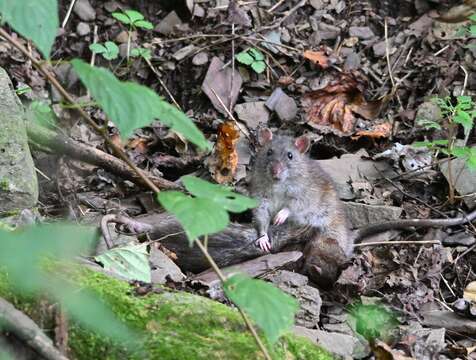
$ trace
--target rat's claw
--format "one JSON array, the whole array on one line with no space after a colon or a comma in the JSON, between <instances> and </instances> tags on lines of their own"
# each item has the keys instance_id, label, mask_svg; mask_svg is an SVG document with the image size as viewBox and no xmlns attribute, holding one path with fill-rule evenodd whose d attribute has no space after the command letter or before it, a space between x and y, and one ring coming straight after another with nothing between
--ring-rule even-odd
<instances>
[{"instance_id":1,"label":"rat's claw","mask_svg":"<svg viewBox=\"0 0 476 360\"><path fill-rule=\"evenodd\" d=\"M290 210L287 208L283 208L278 212L274 218L273 223L274 225L278 225L283 224L288 217L290 213Z\"/></svg>"},{"instance_id":2,"label":"rat's claw","mask_svg":"<svg viewBox=\"0 0 476 360\"><path fill-rule=\"evenodd\" d=\"M270 252L271 248L271 244L269 238L267 234L265 234L263 235L257 239L258 246L260 247L262 251L266 252Z\"/></svg>"}]
</instances>

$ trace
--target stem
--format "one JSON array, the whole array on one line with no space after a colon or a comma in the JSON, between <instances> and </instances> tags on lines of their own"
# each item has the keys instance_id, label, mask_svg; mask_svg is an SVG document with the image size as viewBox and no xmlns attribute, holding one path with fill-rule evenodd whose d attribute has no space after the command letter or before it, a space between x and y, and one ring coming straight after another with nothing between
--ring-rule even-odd
<instances>
[{"instance_id":1,"label":"stem","mask_svg":"<svg viewBox=\"0 0 476 360\"><path fill-rule=\"evenodd\" d=\"M247 327L253 336L258 346L262 352L266 360L272 360L266 348L257 334L256 330L247 316L238 305L237 308L241 315ZM222 283L223 285L226 280L224 275L219 268L204 246L199 239L194 239L197 245L203 254Z\"/></svg>"},{"instance_id":2,"label":"stem","mask_svg":"<svg viewBox=\"0 0 476 360\"><path fill-rule=\"evenodd\" d=\"M455 194L453 180L452 166L452 162L448 160L448 175L449 193L449 197L448 199L450 204L453 205L455 201ZM453 151L454 142L455 138L455 124L451 122L450 122L448 130L449 139L448 146L448 151L449 155L451 155Z\"/></svg>"},{"instance_id":3,"label":"stem","mask_svg":"<svg viewBox=\"0 0 476 360\"><path fill-rule=\"evenodd\" d=\"M129 64L130 53L131 37L131 28L129 28L128 34L126 55L127 63Z\"/></svg>"},{"instance_id":4,"label":"stem","mask_svg":"<svg viewBox=\"0 0 476 360\"><path fill-rule=\"evenodd\" d=\"M125 162L141 179L149 188L155 192L160 192L160 189L146 176L143 173L128 157L121 148L114 143L108 135L106 131L99 126L81 107L49 71L45 69L41 63L32 56L28 50L23 47L20 43L13 38L2 28L0 28L0 35L13 45L31 61L35 68L37 68L58 91L66 100L76 107L79 113L84 119L99 135L103 137L108 146L113 150L115 154Z\"/></svg>"}]
</instances>

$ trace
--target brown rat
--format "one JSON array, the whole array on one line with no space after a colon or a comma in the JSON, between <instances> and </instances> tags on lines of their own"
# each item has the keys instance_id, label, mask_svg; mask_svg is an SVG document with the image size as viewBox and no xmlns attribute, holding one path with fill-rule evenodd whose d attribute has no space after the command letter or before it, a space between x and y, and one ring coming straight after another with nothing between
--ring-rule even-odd
<instances>
[{"instance_id":1,"label":"brown rat","mask_svg":"<svg viewBox=\"0 0 476 360\"><path fill-rule=\"evenodd\" d=\"M261 146L258 152L251 176L250 187L250 194L259 200L260 204L253 212L254 225L258 234L258 244L263 251L271 251L273 239L269 238L268 231L270 224L278 225L288 221L300 227L308 229L315 233L311 237L312 241L308 244L306 252L313 253L308 259L313 258L312 262L306 261L305 267L307 271L315 271L316 275L328 272L328 264L332 264L330 277L335 277L338 266L351 256L353 245L353 236L348 226L347 217L334 185L329 175L322 170L317 161L311 159L305 154L310 146L310 140L305 135L294 139L288 136L278 135L273 135L269 129L262 129L259 134L259 142Z\"/></svg>"}]
</instances>

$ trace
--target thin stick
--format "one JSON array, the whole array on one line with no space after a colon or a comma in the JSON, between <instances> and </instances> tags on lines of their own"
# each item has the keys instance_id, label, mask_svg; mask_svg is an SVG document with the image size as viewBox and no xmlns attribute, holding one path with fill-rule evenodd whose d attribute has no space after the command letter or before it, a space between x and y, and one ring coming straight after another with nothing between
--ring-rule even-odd
<instances>
[{"instance_id":1,"label":"thin stick","mask_svg":"<svg viewBox=\"0 0 476 360\"><path fill-rule=\"evenodd\" d=\"M69 19L73 9L76 2L76 0L72 0L69 7L67 11L67 13L62 23L62 26L60 26L64 29Z\"/></svg>"},{"instance_id":2,"label":"thin stick","mask_svg":"<svg viewBox=\"0 0 476 360\"><path fill-rule=\"evenodd\" d=\"M94 25L93 34L93 44L96 44L98 41L98 26L96 25ZM90 65L93 66L95 65L96 52L93 51L92 54L90 62Z\"/></svg>"},{"instance_id":3,"label":"thin stick","mask_svg":"<svg viewBox=\"0 0 476 360\"><path fill-rule=\"evenodd\" d=\"M287 0L279 0L278 2L269 9L266 11L271 14L275 10Z\"/></svg>"},{"instance_id":4,"label":"thin stick","mask_svg":"<svg viewBox=\"0 0 476 360\"><path fill-rule=\"evenodd\" d=\"M101 128L80 106L49 71L44 68L42 64L31 55L18 41L13 38L2 28L0 28L0 35L4 38L26 56L32 63L47 79L67 101L76 107L78 112L84 119L98 134L102 136L107 144L117 155L120 158L138 175L149 188L155 192L160 192L160 190L148 177L143 174L142 170L137 167L128 157L120 147L115 144L107 134L105 129Z\"/></svg>"},{"instance_id":5,"label":"thin stick","mask_svg":"<svg viewBox=\"0 0 476 360\"><path fill-rule=\"evenodd\" d=\"M390 57L389 53L390 51L389 47L388 34L388 29L387 20L385 17L384 26L385 43L386 47L386 56L389 74L390 79L392 84L392 93L394 88L395 90L395 82L393 77L391 64L390 61Z\"/></svg>"},{"instance_id":6,"label":"thin stick","mask_svg":"<svg viewBox=\"0 0 476 360\"><path fill-rule=\"evenodd\" d=\"M417 241L388 241L368 242L358 244L354 244L354 248L360 247L371 246L390 245L417 244L415 245L424 244L441 244L441 242L437 240L429 240L421 241L415 240Z\"/></svg>"},{"instance_id":7,"label":"thin stick","mask_svg":"<svg viewBox=\"0 0 476 360\"><path fill-rule=\"evenodd\" d=\"M241 309L238 305L237 308L250 332L251 332L258 346L263 353L266 360L272 360L266 348L259 337L254 327L250 321L247 316ZM195 242L203 254L222 283L223 284L225 283L226 279L224 275L219 268L204 246L199 239L196 239Z\"/></svg>"},{"instance_id":8,"label":"thin stick","mask_svg":"<svg viewBox=\"0 0 476 360\"><path fill-rule=\"evenodd\" d=\"M165 91L171 100L178 109L182 110L181 106L178 103L170 91L161 78L161 74L159 72L152 64L149 59L144 58L150 69L153 71L162 87Z\"/></svg>"},{"instance_id":9,"label":"thin stick","mask_svg":"<svg viewBox=\"0 0 476 360\"><path fill-rule=\"evenodd\" d=\"M264 27L258 30L259 31L268 30L273 29L278 27L290 16L296 11L307 3L308 0L302 0L292 8L288 10L282 18L274 24L269 26Z\"/></svg>"},{"instance_id":10,"label":"thin stick","mask_svg":"<svg viewBox=\"0 0 476 360\"><path fill-rule=\"evenodd\" d=\"M232 107L232 96L233 88L235 77L235 23L232 23L232 35L233 37L231 42L232 48L232 58L231 60L232 64L232 68L231 81L229 97L229 109L231 113Z\"/></svg>"}]
</instances>

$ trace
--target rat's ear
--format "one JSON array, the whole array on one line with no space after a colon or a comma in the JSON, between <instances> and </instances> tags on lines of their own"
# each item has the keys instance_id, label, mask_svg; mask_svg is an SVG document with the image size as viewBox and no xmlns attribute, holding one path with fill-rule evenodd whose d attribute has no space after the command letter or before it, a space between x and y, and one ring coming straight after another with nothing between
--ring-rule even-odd
<instances>
[{"instance_id":1,"label":"rat's ear","mask_svg":"<svg viewBox=\"0 0 476 360\"><path fill-rule=\"evenodd\" d=\"M270 129L268 128L262 128L264 129L260 129L258 135L258 141L261 146L262 146L266 144L272 140L273 135Z\"/></svg>"},{"instance_id":2,"label":"rat's ear","mask_svg":"<svg viewBox=\"0 0 476 360\"><path fill-rule=\"evenodd\" d=\"M298 150L300 153L304 153L308 151L310 147L310 139L305 135L304 135L295 139L295 145Z\"/></svg>"}]
</instances>

